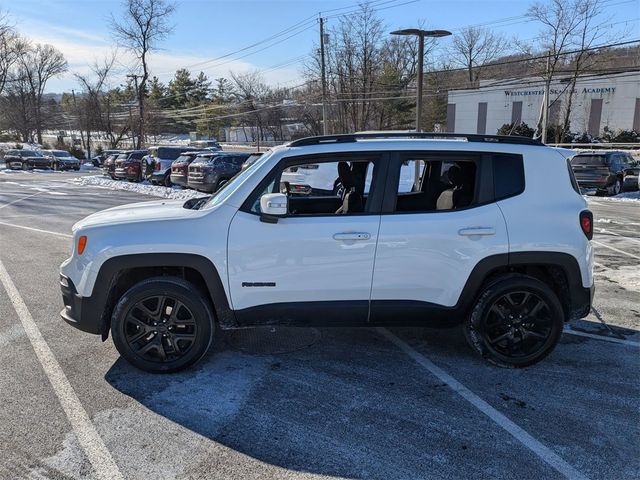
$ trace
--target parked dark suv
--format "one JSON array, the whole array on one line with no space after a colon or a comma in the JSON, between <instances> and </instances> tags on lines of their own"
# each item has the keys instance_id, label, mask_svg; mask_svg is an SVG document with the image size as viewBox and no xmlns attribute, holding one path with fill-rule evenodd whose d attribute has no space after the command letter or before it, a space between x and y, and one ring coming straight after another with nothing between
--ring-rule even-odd
<instances>
[{"instance_id":1,"label":"parked dark suv","mask_svg":"<svg viewBox=\"0 0 640 480\"><path fill-rule=\"evenodd\" d=\"M150 180L152 184L163 185L168 187L172 185L171 169L172 164L183 152L196 151L200 150L194 147L174 146L149 147L149 154L142 161L144 177Z\"/></svg>"},{"instance_id":2,"label":"parked dark suv","mask_svg":"<svg viewBox=\"0 0 640 480\"><path fill-rule=\"evenodd\" d=\"M102 165L103 175L108 176L115 180L115 162L118 157L122 152L116 152L109 155L103 160Z\"/></svg>"},{"instance_id":3,"label":"parked dark suv","mask_svg":"<svg viewBox=\"0 0 640 480\"><path fill-rule=\"evenodd\" d=\"M584 189L596 189L597 193L602 194L617 195L622 191L624 170L629 168L630 155L624 152L585 152L572 157L571 164L576 179L580 187Z\"/></svg>"},{"instance_id":4,"label":"parked dark suv","mask_svg":"<svg viewBox=\"0 0 640 480\"><path fill-rule=\"evenodd\" d=\"M146 150L130 150L122 153L116 158L114 176L117 179L125 179L138 182L142 180L142 172L141 159L149 152Z\"/></svg>"},{"instance_id":5,"label":"parked dark suv","mask_svg":"<svg viewBox=\"0 0 640 480\"><path fill-rule=\"evenodd\" d=\"M50 158L45 156L40 152L34 150L14 149L6 152L4 159L7 168L15 170L20 169L24 170L38 168L51 168L51 162Z\"/></svg>"},{"instance_id":6,"label":"parked dark suv","mask_svg":"<svg viewBox=\"0 0 640 480\"><path fill-rule=\"evenodd\" d=\"M216 191L241 170L242 165L250 155L249 153L213 153L199 155L191 164L188 169L188 187L201 191L211 193Z\"/></svg>"},{"instance_id":7,"label":"parked dark suv","mask_svg":"<svg viewBox=\"0 0 640 480\"><path fill-rule=\"evenodd\" d=\"M188 151L182 153L177 159L172 162L171 167L171 183L177 185L184 187L188 187L188 169L190 164L200 155L210 153L210 151Z\"/></svg>"}]
</instances>

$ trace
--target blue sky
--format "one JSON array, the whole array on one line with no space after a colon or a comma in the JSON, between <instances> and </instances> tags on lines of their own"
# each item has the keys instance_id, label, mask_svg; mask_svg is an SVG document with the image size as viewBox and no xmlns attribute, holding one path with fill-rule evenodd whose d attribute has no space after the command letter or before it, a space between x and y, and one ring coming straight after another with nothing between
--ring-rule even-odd
<instances>
[{"instance_id":1,"label":"blue sky","mask_svg":"<svg viewBox=\"0 0 640 480\"><path fill-rule=\"evenodd\" d=\"M335 15L347 13L357 7L358 1L340 0L181 0L173 17L174 31L151 60L152 72L166 82L177 68L190 67L195 72L202 70L212 78L229 75L229 71L240 72L260 69L268 82L294 86L300 79L300 63L311 51L318 36L318 25L309 18L324 12L329 27L340 21ZM69 61L70 71L64 77L52 80L46 90L57 92L78 88L73 72L86 73L89 65L103 57L116 47L108 28L110 14L119 15L122 9L120 0L24 0L7 2L1 0L0 7L10 13L18 30L35 41L54 45L63 52ZM522 18L531 0L490 1L424 0L371 0L389 31L402 27L411 27L422 21L426 28L440 28L455 31L465 26L483 24L510 37L515 36L526 40L535 38L539 26ZM608 16L613 24L612 30L626 30L626 38L640 38L640 0L605 0ZM217 61L212 60L267 38L306 20L287 34L268 43ZM119 73L124 76L132 62L123 51L119 50ZM441 45L446 48L448 39L443 39ZM276 43L290 34L289 39ZM271 44L263 51L255 51Z\"/></svg>"}]
</instances>

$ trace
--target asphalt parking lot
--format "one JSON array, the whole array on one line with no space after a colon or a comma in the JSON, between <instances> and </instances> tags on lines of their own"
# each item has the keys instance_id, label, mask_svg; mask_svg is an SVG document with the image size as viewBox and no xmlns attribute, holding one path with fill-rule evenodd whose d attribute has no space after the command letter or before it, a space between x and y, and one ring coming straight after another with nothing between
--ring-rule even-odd
<instances>
[{"instance_id":1,"label":"asphalt parking lot","mask_svg":"<svg viewBox=\"0 0 640 480\"><path fill-rule=\"evenodd\" d=\"M569 326L555 352L540 364L520 371L491 367L471 352L459 330L393 329L284 329L247 331L219 336L207 357L192 370L171 376L140 373L121 360L112 344L70 328L58 317L62 306L58 283L58 265L70 254L70 228L78 220L95 211L122 204L153 199L149 196L70 183L75 173L20 173L0 175L0 310L0 478L257 478L452 478L549 479L560 478L633 479L640 475L640 201L619 202L598 198L588 200L596 221L596 297L591 315Z\"/></svg>"}]
</instances>

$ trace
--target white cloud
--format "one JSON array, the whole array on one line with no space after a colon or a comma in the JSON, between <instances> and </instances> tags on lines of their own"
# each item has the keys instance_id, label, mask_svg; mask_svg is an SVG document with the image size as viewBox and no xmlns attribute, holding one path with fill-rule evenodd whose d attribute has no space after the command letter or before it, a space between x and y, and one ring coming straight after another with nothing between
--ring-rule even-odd
<instances>
[{"instance_id":1,"label":"white cloud","mask_svg":"<svg viewBox=\"0 0 640 480\"><path fill-rule=\"evenodd\" d=\"M102 60L117 49L117 73L114 84L124 83L126 74L132 71L135 62L132 56L113 42L105 41L104 37L85 32L77 29L49 25L45 26L39 22L29 22L21 26L21 33L36 43L47 43L53 45L63 53L69 64L69 72L61 77L50 81L47 88L48 92L68 91L79 86L74 74L89 74L91 65ZM190 69L196 76L202 69L210 79L221 77L229 77L229 72L242 73L262 69L256 65L244 60L226 60L199 65L210 58L197 55L168 50L161 50L151 54L149 63L152 76L156 75L165 83L172 77L175 70L193 65L198 65ZM293 85L301 78L295 66L265 72L264 76L266 83ZM278 63L277 58L273 63Z\"/></svg>"}]
</instances>

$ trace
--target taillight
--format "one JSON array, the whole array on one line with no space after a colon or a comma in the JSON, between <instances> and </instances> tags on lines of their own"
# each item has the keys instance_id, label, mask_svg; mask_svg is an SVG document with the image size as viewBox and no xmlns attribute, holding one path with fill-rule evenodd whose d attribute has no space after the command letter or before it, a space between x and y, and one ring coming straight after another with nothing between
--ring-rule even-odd
<instances>
[{"instance_id":1,"label":"taillight","mask_svg":"<svg viewBox=\"0 0 640 480\"><path fill-rule=\"evenodd\" d=\"M583 232L589 241L593 238L593 216L592 212L588 210L585 210L580 213L579 219L580 217L580 225Z\"/></svg>"},{"instance_id":2,"label":"taillight","mask_svg":"<svg viewBox=\"0 0 640 480\"><path fill-rule=\"evenodd\" d=\"M155 164L155 170L159 171L160 169L161 171L161 164L158 160Z\"/></svg>"}]
</instances>

